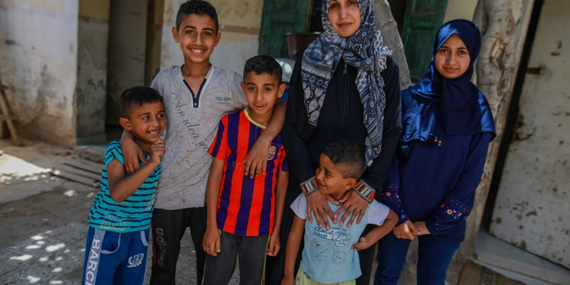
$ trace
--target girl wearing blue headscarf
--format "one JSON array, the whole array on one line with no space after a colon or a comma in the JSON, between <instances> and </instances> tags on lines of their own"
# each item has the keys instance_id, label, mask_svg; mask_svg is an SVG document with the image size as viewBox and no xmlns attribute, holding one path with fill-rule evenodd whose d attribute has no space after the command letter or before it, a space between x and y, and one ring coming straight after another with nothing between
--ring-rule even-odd
<instances>
[{"instance_id":1,"label":"girl wearing blue headscarf","mask_svg":"<svg viewBox=\"0 0 570 285\"><path fill-rule=\"evenodd\" d=\"M390 56L391 52L383 43L381 33L375 26L371 0L323 0L322 19L324 32L304 50L298 53L291 81L285 124L282 131L282 136L290 166L290 177L282 223L281 240L286 241L295 215L289 206L302 192L306 195L310 220L315 219L321 227L338 228L338 224L351 225L361 220L376 191L380 192L388 171L400 132L399 70L396 61ZM365 152L367 167L355 190L334 203L342 205L334 214L331 210L325 196L318 191L319 183L315 178L315 172L319 166L319 157L326 145L346 138L357 143ZM359 252L362 274L356 284L369 284L375 247ZM272 284L282 284L286 243L282 242L282 248L273 268ZM333 258L332 253L326 253L331 263Z\"/></svg>"},{"instance_id":2,"label":"girl wearing blue headscarf","mask_svg":"<svg viewBox=\"0 0 570 285\"><path fill-rule=\"evenodd\" d=\"M471 81L474 69L473 65L481 47L481 35L476 25L467 20L457 19L444 23L437 33L433 48L433 56L428 70L419 83L401 92L402 108L402 132L381 198L384 203L398 214L400 220L392 232L379 241L378 264L374 284L397 284L404 265L407 251L412 239L419 238L417 270L417 284L444 284L447 269L454 253L464 239L466 220L472 209L476 189L481 179L489 143L495 136L494 121L488 104L484 96Z\"/></svg>"}]
</instances>

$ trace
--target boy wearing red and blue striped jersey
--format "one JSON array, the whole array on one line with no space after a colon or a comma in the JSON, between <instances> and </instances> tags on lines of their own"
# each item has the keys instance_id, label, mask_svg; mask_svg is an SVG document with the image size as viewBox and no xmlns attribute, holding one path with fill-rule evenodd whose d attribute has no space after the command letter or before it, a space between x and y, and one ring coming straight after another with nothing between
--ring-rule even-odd
<instances>
[{"instance_id":1,"label":"boy wearing red and blue striped jersey","mask_svg":"<svg viewBox=\"0 0 570 285\"><path fill-rule=\"evenodd\" d=\"M245 110L226 115L220 121L217 135L209 150L210 155L214 156L207 185L207 227L203 242L204 249L207 253L203 284L227 284L233 273L237 256L239 254L240 280L249 280L248 284L263 284L266 256L276 256L281 247L279 234L288 179L288 164L280 135L276 136L269 149L266 173L254 177L246 176L243 162L247 154L270 120L276 100L281 97L285 89L285 84L281 82L282 70L279 64L270 56L259 55L247 60L244 70L244 80L241 84L249 105Z\"/></svg>"}]
</instances>

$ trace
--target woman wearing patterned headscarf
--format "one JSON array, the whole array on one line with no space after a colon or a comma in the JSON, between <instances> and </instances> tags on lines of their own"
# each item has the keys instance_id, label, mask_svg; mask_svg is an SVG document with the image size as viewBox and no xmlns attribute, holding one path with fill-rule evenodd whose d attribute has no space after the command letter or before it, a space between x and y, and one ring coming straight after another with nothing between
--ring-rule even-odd
<instances>
[{"instance_id":1,"label":"woman wearing patterned headscarf","mask_svg":"<svg viewBox=\"0 0 570 285\"><path fill-rule=\"evenodd\" d=\"M375 277L375 284L397 284L404 264L409 244L415 237L419 238L417 270L417 284L444 284L447 269L454 253L464 239L465 221L473 206L475 191L480 181L489 143L495 136L494 122L487 100L472 82L473 66L481 47L481 35L476 25L467 20L457 19L443 24L436 36L433 48L433 56L428 70L419 83L402 91L402 133L384 189L381 194L381 200L399 215L399 222L392 232L379 241L378 266Z\"/></svg>"},{"instance_id":2,"label":"woman wearing patterned headscarf","mask_svg":"<svg viewBox=\"0 0 570 285\"><path fill-rule=\"evenodd\" d=\"M294 216L293 211L288 207L300 193L304 192L307 199L309 220L316 219L320 227L333 228L340 224L351 225L361 219L376 191L380 191L387 173L400 132L399 69L388 48L383 45L381 33L375 26L371 0L324 0L323 4L322 21L324 32L303 51L298 53L291 81L285 124L281 132L290 165L290 178L281 230L282 249L273 271L272 284L279 284L283 278L283 262L286 249L285 245ZM365 152L367 167L356 188L339 201L330 202L343 205L333 214L325 196L318 191L319 183L315 178L315 172L319 166L319 157L326 145L342 139L348 139L356 142ZM374 246L360 252L362 275L356 283L368 285L374 256ZM322 258L333 259L332 252Z\"/></svg>"}]
</instances>

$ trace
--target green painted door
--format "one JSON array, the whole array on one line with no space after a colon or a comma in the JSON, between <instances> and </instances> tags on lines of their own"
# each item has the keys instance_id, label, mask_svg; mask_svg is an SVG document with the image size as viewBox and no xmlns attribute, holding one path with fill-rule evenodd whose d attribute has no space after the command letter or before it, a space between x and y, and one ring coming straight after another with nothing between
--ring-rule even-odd
<instances>
[{"instance_id":1,"label":"green painted door","mask_svg":"<svg viewBox=\"0 0 570 285\"><path fill-rule=\"evenodd\" d=\"M447 0L407 0L404 22L402 26L402 39L409 68L412 81L416 82L419 81L426 71L432 56L432 47L434 38L443 21L447 5Z\"/></svg>"},{"instance_id":2,"label":"green painted door","mask_svg":"<svg viewBox=\"0 0 570 285\"><path fill-rule=\"evenodd\" d=\"M309 25L309 15L312 5L312 0L264 0L261 28L259 40L259 48L258 53L284 58L288 57L286 40L284 36L285 33L302 32L306 32Z\"/></svg>"}]
</instances>

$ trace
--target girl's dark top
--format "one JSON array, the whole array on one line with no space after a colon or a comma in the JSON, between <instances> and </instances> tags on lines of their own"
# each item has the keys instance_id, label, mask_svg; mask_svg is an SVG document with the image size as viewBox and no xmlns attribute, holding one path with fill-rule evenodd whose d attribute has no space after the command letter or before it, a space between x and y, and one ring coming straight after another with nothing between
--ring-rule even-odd
<instances>
[{"instance_id":1,"label":"girl's dark top","mask_svg":"<svg viewBox=\"0 0 570 285\"><path fill-rule=\"evenodd\" d=\"M426 237L448 242L460 242L464 240L465 221L473 206L476 189L481 179L489 143L495 136L494 122L489 105L484 96L470 80L474 71L473 64L478 55L481 44L481 35L476 25L467 20L456 19L444 23L439 29L434 42L432 59L428 70L420 82L402 92L402 133L386 183L385 191L381 194L381 200L399 215L398 225L408 221L425 221L427 229L431 232ZM441 46L455 33L461 38L470 55L470 63L466 71L459 77L450 79L443 77L435 66L434 59Z\"/></svg>"},{"instance_id":2,"label":"girl's dark top","mask_svg":"<svg viewBox=\"0 0 570 285\"><path fill-rule=\"evenodd\" d=\"M286 119L282 132L282 137L289 160L291 176L287 193L287 197L295 198L301 193L300 182L304 182L315 175L315 171L319 164L319 157L327 144L343 139L349 139L355 141L364 149L368 134L363 122L363 108L359 94L354 83L358 70L341 60L337 67L329 84L323 106L320 114L318 126L314 127L307 122L304 94L301 82L301 57L304 51L300 51L297 55L297 63L294 68L290 87ZM384 120L384 128L382 148L380 154L366 170L361 179L378 191L382 189L399 136L401 127L400 120L399 68L397 63L390 55L387 59L387 68L381 73L385 83L386 104Z\"/></svg>"},{"instance_id":3,"label":"girl's dark top","mask_svg":"<svg viewBox=\"0 0 570 285\"><path fill-rule=\"evenodd\" d=\"M427 227L431 234L424 237L449 242L460 242L464 240L465 226L465 220L470 213L474 202L475 191L481 179L489 143L495 136L494 124L489 106L483 94L479 93L479 103L481 114L481 132L467 135L448 135L442 131L441 116L441 108L436 104L425 103L414 100L408 89L401 92L402 102L402 114L410 114L410 109L424 110L429 106L434 118L435 129L438 136L430 136L431 139L423 141L415 139L405 143L399 143L386 182L386 186L379 199L398 214L399 218L398 225L408 220L414 221L425 221ZM404 126L402 137L408 131Z\"/></svg>"}]
</instances>

